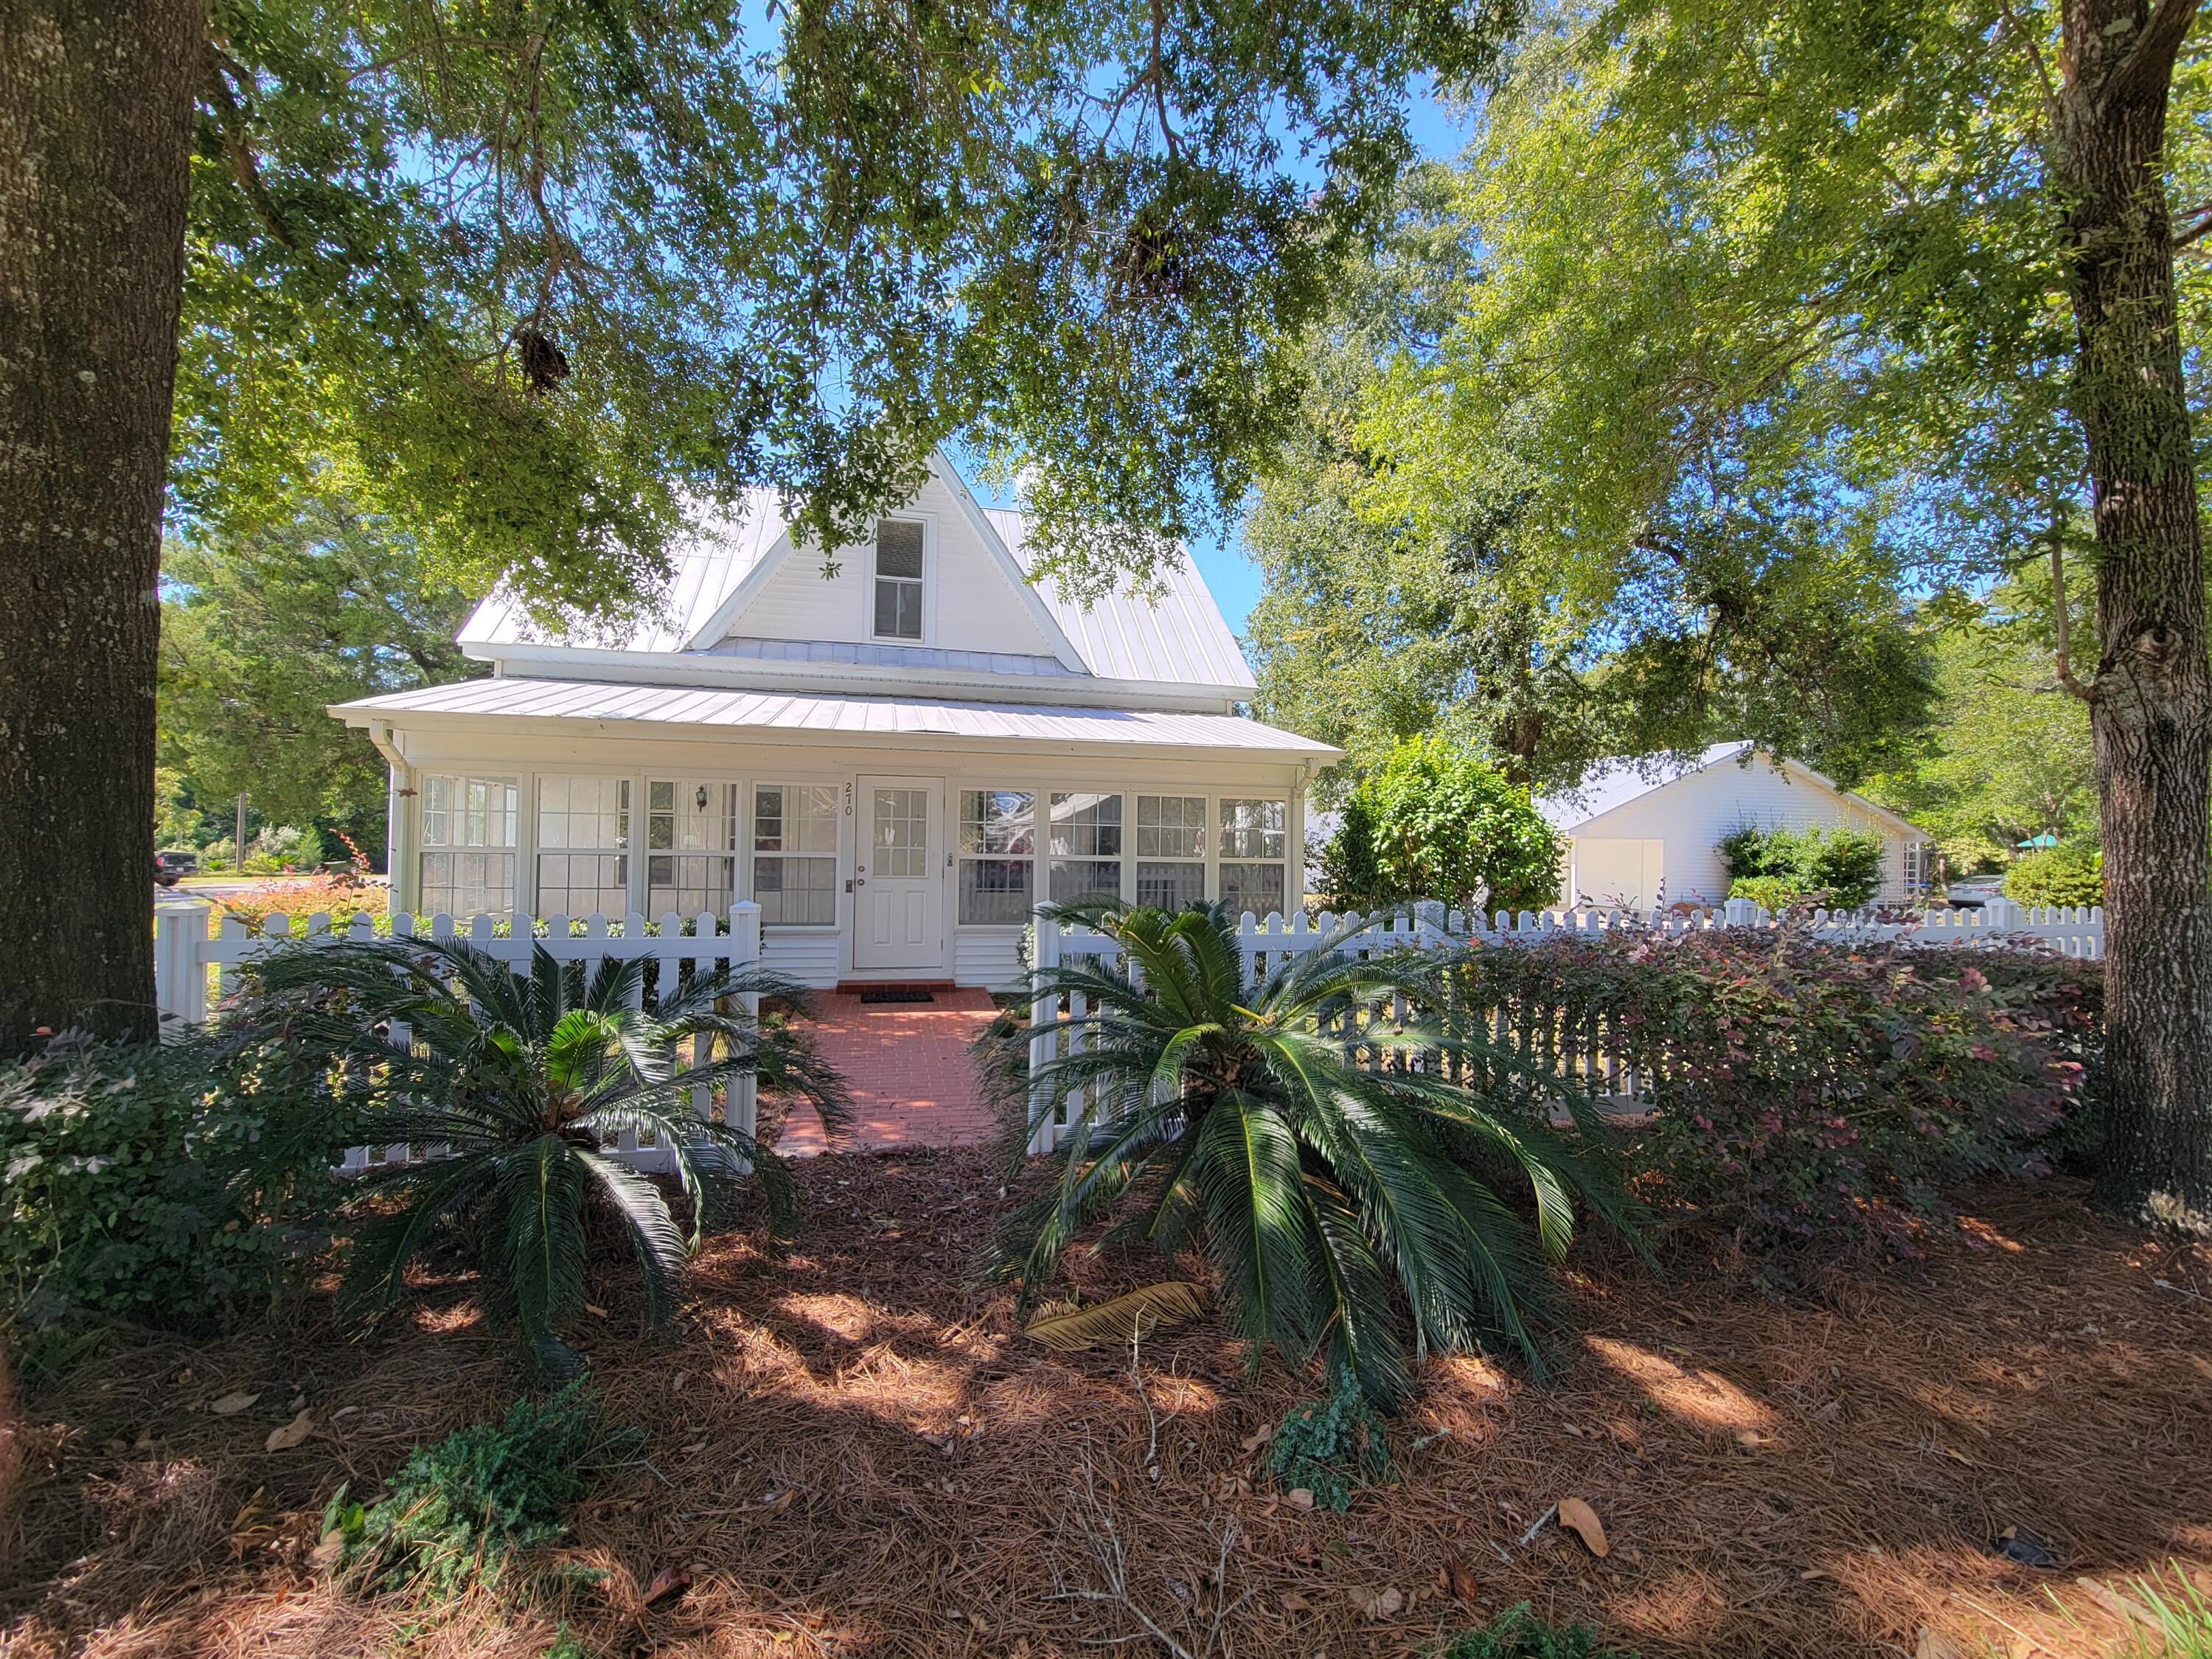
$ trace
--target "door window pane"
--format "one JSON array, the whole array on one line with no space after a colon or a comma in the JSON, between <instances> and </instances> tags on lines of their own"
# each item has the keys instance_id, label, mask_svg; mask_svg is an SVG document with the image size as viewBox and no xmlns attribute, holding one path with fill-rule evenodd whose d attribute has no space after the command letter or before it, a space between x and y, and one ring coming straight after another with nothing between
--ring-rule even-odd
<instances>
[{"instance_id":1,"label":"door window pane","mask_svg":"<svg viewBox=\"0 0 2212 1659\"><path fill-rule=\"evenodd\" d=\"M838 792L833 785L762 785L754 790L752 895L761 907L763 924L809 927L836 924Z\"/></svg>"},{"instance_id":2,"label":"door window pane","mask_svg":"<svg viewBox=\"0 0 2212 1659\"><path fill-rule=\"evenodd\" d=\"M969 925L1018 925L1028 921L1033 902L1034 795L1027 792L984 789L962 791L958 840L960 854L959 922Z\"/></svg>"},{"instance_id":3,"label":"door window pane","mask_svg":"<svg viewBox=\"0 0 2212 1659\"><path fill-rule=\"evenodd\" d=\"M1049 831L1049 896L1056 903L1086 898L1120 898L1122 842L1122 799L1120 795L1093 793L1054 793L1051 797Z\"/></svg>"},{"instance_id":4,"label":"door window pane","mask_svg":"<svg viewBox=\"0 0 2212 1659\"><path fill-rule=\"evenodd\" d=\"M878 788L872 792L871 846L866 865L869 873L886 877L920 877L927 873L927 791L917 789Z\"/></svg>"},{"instance_id":5,"label":"door window pane","mask_svg":"<svg viewBox=\"0 0 2212 1659\"><path fill-rule=\"evenodd\" d=\"M1285 900L1285 868L1280 863L1224 862L1220 865L1221 900L1233 915L1248 911L1260 918L1284 910Z\"/></svg>"}]
</instances>

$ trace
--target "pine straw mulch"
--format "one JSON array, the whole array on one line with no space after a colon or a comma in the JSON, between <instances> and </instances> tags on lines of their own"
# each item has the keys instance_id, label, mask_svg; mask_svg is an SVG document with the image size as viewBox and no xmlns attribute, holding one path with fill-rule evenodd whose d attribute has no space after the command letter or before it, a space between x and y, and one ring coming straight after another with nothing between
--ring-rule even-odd
<instances>
[{"instance_id":1,"label":"pine straw mulch","mask_svg":"<svg viewBox=\"0 0 2212 1659\"><path fill-rule=\"evenodd\" d=\"M1473 1359L1436 1364L1393 1437L1401 1483L1361 1496L1347 1516L1295 1509L1254 1475L1249 1439L1310 1389L1273 1366L1251 1384L1233 1347L1199 1326L1156 1335L1140 1351L1057 1357L1010 1333L1008 1298L969 1280L975 1240L1001 1199L981 1153L824 1156L800 1173L811 1223L796 1253L775 1261L741 1234L709 1247L684 1327L650 1344L614 1316L596 1333L594 1370L615 1415L650 1427L649 1463L618 1472L581 1516L572 1555L608 1576L550 1607L485 1595L427 1611L334 1594L309 1562L321 1501L341 1480L373 1486L415 1444L502 1409L514 1389L507 1340L478 1323L465 1283L432 1284L408 1321L349 1344L313 1298L279 1325L216 1346L146 1338L87 1361L57 1398L18 1390L25 1457L13 1516L0 1529L0 1653L121 1656L538 1655L563 1615L587 1650L617 1655L1379 1655L1413 1652L1516 1601L1591 1621L1648 1655L1805 1656L1913 1652L1928 1627L1968 1655L2108 1652L2119 1632L2075 1583L2212 1559L2212 1252L2156 1244L2094 1218L2065 1190L1983 1194L1966 1235L1917 1263L1821 1271L1806 1288L1777 1295L1680 1246L1662 1270L1585 1258L1573 1284L1581 1336L1554 1383ZM1607 1559L1538 1517L1564 1496L1586 1498L1612 1536ZM2055 1572L2008 1565L1985 1547L2008 1525L2032 1528L2063 1553ZM303 1401L315 1431L296 1450L263 1450ZM1480 1583L1472 1609L1434 1585L1454 1559ZM1098 1293L1146 1276L1135 1263L1089 1266ZM216 1418L205 1404L232 1389L259 1391L252 1408ZM667 1568L690 1583L648 1603L646 1589ZM603 1304L630 1304L611 1262Z\"/></svg>"}]
</instances>

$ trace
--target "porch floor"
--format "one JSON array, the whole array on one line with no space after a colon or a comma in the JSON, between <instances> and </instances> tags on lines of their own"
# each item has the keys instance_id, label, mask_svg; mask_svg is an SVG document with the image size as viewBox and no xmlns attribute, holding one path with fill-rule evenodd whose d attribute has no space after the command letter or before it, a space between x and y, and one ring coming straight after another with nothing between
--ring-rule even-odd
<instances>
[{"instance_id":1,"label":"porch floor","mask_svg":"<svg viewBox=\"0 0 2212 1659\"><path fill-rule=\"evenodd\" d=\"M931 1004L863 1004L856 993L816 994L812 1033L822 1057L845 1076L853 1094L853 1118L848 1145L857 1149L975 1145L990 1139L997 1126L983 1098L967 1047L994 1018L997 1008L987 991L966 988L934 990ZM807 1156L827 1149L820 1121L810 1107L793 1105L777 1149L788 1156Z\"/></svg>"}]
</instances>

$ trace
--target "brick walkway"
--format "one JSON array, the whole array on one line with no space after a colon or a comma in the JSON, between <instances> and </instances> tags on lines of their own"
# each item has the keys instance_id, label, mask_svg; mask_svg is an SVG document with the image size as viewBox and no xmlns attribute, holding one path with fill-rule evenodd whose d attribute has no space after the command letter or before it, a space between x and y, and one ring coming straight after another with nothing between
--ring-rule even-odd
<instances>
[{"instance_id":1,"label":"brick walkway","mask_svg":"<svg viewBox=\"0 0 2212 1659\"><path fill-rule=\"evenodd\" d=\"M849 1145L859 1148L972 1145L989 1139L997 1127L981 1096L966 1048L988 1024L997 1011L988 994L978 989L935 990L933 1003L864 1006L856 994L817 994L813 1000L817 1018L812 1028L820 1054L848 1079L854 1098ZM788 1155L810 1155L826 1148L820 1123L810 1108L793 1107L778 1150Z\"/></svg>"}]
</instances>

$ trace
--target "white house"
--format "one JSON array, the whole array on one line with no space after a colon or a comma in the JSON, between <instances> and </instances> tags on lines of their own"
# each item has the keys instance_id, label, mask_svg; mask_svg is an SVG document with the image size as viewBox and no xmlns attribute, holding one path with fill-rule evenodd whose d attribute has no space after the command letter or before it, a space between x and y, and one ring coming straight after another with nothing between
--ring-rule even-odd
<instances>
[{"instance_id":1,"label":"white house","mask_svg":"<svg viewBox=\"0 0 2212 1659\"><path fill-rule=\"evenodd\" d=\"M394 908L421 914L695 915L750 898L762 905L767 964L817 986L865 981L1002 986L1018 978L1017 942L1035 902L1100 893L1171 906L1205 895L1262 915L1299 902L1305 784L1339 750L1240 714L1255 684L1237 642L1187 558L1169 572L1156 603L1121 593L1082 608L1029 583L1022 515L981 507L940 456L915 500L878 522L867 544L831 554L795 547L769 492L756 492L741 514L701 526L682 550L665 621L615 642L539 638L499 595L480 605L459 637L494 677L335 706L333 714L368 732L390 763Z\"/></svg>"},{"instance_id":2,"label":"white house","mask_svg":"<svg viewBox=\"0 0 2212 1659\"><path fill-rule=\"evenodd\" d=\"M1930 846L1926 834L1901 817L1838 786L1796 761L1777 761L1746 741L1716 744L1687 764L1616 758L1594 767L1577 789L1538 799L1539 812L1571 839L1562 881L1566 902L1647 908L1660 903L1717 904L1727 896L1729 878L1718 848L1723 838L1743 825L1801 830L1818 825L1873 830L1884 840L1883 876L1876 900L1899 902L1913 896L1929 879Z\"/></svg>"}]
</instances>

